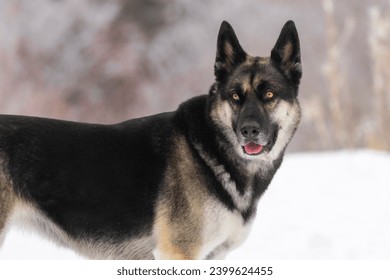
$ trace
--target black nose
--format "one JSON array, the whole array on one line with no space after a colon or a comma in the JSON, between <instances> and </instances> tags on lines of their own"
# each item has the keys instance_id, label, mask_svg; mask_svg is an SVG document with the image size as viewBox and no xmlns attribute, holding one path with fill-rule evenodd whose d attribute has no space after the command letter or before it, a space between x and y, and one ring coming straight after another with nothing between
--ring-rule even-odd
<instances>
[{"instance_id":1,"label":"black nose","mask_svg":"<svg viewBox=\"0 0 390 280\"><path fill-rule=\"evenodd\" d=\"M241 129L241 132L244 137L249 139L254 138L259 135L260 131L260 128L257 122L251 121L249 121L244 123Z\"/></svg>"}]
</instances>

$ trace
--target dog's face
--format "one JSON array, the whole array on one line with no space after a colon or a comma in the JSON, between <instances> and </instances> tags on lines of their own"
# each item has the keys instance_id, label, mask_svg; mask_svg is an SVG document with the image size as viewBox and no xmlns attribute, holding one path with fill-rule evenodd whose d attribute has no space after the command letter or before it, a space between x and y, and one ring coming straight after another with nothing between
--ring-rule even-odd
<instances>
[{"instance_id":1,"label":"dog's face","mask_svg":"<svg viewBox=\"0 0 390 280\"><path fill-rule=\"evenodd\" d=\"M232 27L226 22L222 23L218 37L215 70L216 81L210 90L211 118L215 124L221 128L224 135L233 146L234 150L242 157L249 160L267 159L271 160L277 158L284 149L292 137L298 125L300 118L300 110L297 98L298 88L302 72L300 56L299 38L294 23L290 21L285 24L273 49L270 57L254 57L247 54L240 45Z\"/></svg>"}]
</instances>

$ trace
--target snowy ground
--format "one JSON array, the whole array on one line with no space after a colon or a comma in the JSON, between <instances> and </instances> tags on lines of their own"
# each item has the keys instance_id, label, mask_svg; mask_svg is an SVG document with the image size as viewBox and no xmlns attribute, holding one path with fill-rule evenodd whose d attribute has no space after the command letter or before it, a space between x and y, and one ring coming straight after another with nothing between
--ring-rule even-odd
<instances>
[{"instance_id":1,"label":"snowy ground","mask_svg":"<svg viewBox=\"0 0 390 280\"><path fill-rule=\"evenodd\" d=\"M285 160L270 187L260 202L258 214L251 233L244 245L229 255L228 259L385 259L390 260L390 154L364 150L351 152L347 151L328 153L295 154L286 156ZM57 247L49 242L31 234L11 229L0 252L0 259L76 259L81 258L70 251Z\"/></svg>"}]
</instances>

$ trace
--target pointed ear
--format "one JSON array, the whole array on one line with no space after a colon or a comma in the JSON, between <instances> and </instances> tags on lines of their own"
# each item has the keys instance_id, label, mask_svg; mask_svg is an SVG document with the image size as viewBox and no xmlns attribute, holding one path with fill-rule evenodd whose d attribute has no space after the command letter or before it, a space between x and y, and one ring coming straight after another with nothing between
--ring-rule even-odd
<instances>
[{"instance_id":1,"label":"pointed ear","mask_svg":"<svg viewBox=\"0 0 390 280\"><path fill-rule=\"evenodd\" d=\"M271 53L271 60L278 65L291 80L295 85L299 85L300 80L302 75L302 70L299 39L297 31L294 22L290 20L286 23L282 29L278 39Z\"/></svg>"},{"instance_id":2,"label":"pointed ear","mask_svg":"<svg viewBox=\"0 0 390 280\"><path fill-rule=\"evenodd\" d=\"M222 79L229 73L238 65L244 61L245 61L247 55L240 45L238 40L233 29L229 23L225 21L223 21L220 28L217 41L217 51L215 64L214 68L215 74L217 81Z\"/></svg>"}]
</instances>

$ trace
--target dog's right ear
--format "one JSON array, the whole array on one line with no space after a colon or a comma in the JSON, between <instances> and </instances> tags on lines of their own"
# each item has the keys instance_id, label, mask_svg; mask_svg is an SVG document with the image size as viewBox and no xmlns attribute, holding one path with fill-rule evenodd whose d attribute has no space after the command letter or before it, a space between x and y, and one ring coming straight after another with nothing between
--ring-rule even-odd
<instances>
[{"instance_id":1,"label":"dog's right ear","mask_svg":"<svg viewBox=\"0 0 390 280\"><path fill-rule=\"evenodd\" d=\"M220 28L217 41L217 50L216 59L214 67L215 76L217 81L222 81L236 66L245 61L247 55L240 45L235 33L229 22L223 21Z\"/></svg>"}]
</instances>

